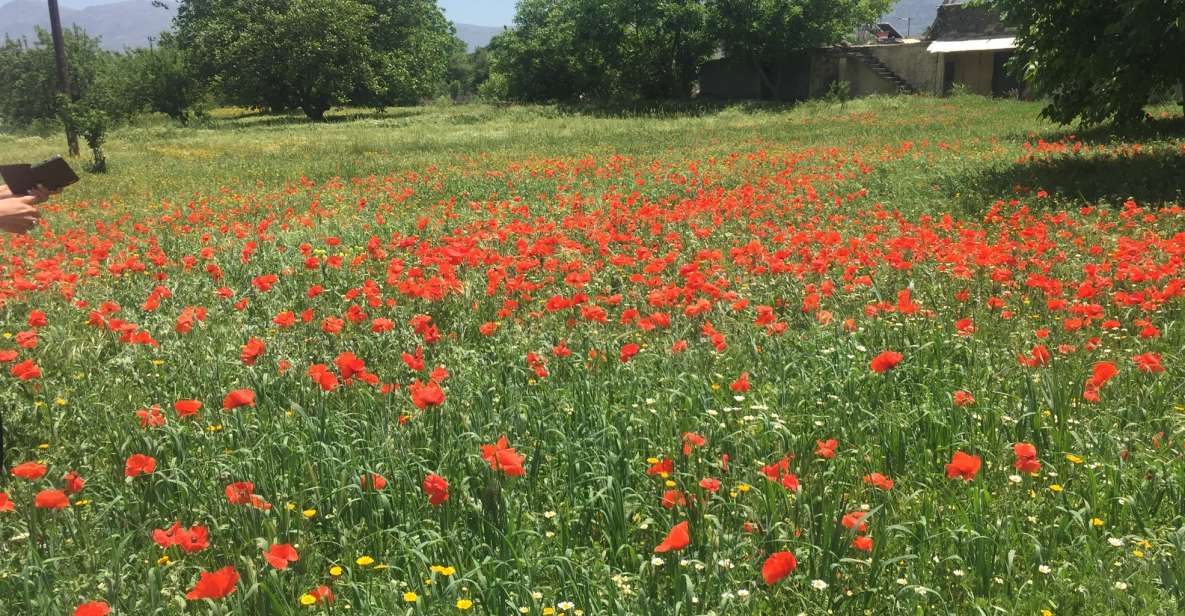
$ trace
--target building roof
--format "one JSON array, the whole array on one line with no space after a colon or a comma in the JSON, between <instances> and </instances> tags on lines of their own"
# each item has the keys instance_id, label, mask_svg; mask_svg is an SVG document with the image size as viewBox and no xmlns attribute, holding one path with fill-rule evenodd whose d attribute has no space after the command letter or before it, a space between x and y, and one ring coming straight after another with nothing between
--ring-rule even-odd
<instances>
[{"instance_id":1,"label":"building roof","mask_svg":"<svg viewBox=\"0 0 1185 616\"><path fill-rule=\"evenodd\" d=\"M999 37L995 38L986 38L950 41L933 41L926 50L931 53L946 53L1001 50L1008 50L1016 47L1015 37Z\"/></svg>"}]
</instances>

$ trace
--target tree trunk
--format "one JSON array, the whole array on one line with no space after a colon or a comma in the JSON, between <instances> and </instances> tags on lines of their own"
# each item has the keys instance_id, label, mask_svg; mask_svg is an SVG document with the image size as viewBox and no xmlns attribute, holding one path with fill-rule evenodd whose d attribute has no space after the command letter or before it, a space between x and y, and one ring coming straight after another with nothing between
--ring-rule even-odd
<instances>
[{"instance_id":1,"label":"tree trunk","mask_svg":"<svg viewBox=\"0 0 1185 616\"><path fill-rule=\"evenodd\" d=\"M309 103L311 104L306 104L301 107L309 119L316 122L320 122L324 121L328 106Z\"/></svg>"}]
</instances>

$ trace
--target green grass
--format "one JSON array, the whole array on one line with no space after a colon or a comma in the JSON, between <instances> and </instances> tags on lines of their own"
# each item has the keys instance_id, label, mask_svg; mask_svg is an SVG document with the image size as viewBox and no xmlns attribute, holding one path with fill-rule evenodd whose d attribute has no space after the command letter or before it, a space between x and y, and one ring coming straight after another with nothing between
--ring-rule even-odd
<instances>
[{"instance_id":1,"label":"green grass","mask_svg":"<svg viewBox=\"0 0 1185 616\"><path fill-rule=\"evenodd\" d=\"M1038 103L958 98L871 98L840 105L694 107L629 113L547 107L457 106L349 113L324 124L221 110L203 127L182 128L155 121L114 131L107 149L111 173L91 175L46 207L44 230L0 244L0 346L41 367L41 378L9 381L0 396L13 463L40 460L49 468L44 479L0 479L16 510L0 515L0 614L62 614L87 601L105 600L117 614L460 613L457 600L474 601L470 613L697 614L1167 614L1181 610L1185 588L1185 396L1182 392L1185 121L1170 111L1136 133L1071 132L1037 120ZM358 381L324 393L307 373L349 351L389 390ZM156 546L151 534L176 522L209 527L209 548L192 554ZM0 143L0 160L38 160L61 150L60 136L14 135ZM233 594L215 601L184 599L200 574L228 566L242 575ZM73 469L88 481L64 511L37 509L33 498ZM480 453L503 434L524 458L521 478L493 470ZM445 367L443 405L417 409L407 389ZM797 570L772 586L762 581L762 562L779 550L796 554ZM981 457L982 467L972 482L949 478L944 467L958 450ZM225 488L249 480L270 511L228 502ZM1035 444L1042 469L1031 476L1014 469L1013 443ZM280 572L263 561L267 545L293 544L301 559ZM660 555L653 550L679 521L690 522L690 546ZM449 480L450 500L434 508L420 486L429 472ZM783 457L802 485L794 492L762 472ZM221 411L222 397L240 387L256 392L255 407ZM125 460L137 452L156 458L155 473L125 478ZM1091 403L1087 383L1100 361L1119 369ZM333 588L335 603L305 607L300 598L321 584ZM869 370L871 359L890 349L904 360L882 375ZM136 411L160 405L166 425L142 428ZM110 320L132 323L159 344L136 344ZM179 418L172 405L183 398L205 403L197 418ZM1158 353L1165 372L1141 372L1132 356ZM374 471L390 481L384 490L361 490L359 476ZM176 324L194 306L209 313L186 334ZM1049 366L1024 366L1037 344L1050 348ZM249 338L266 346L253 365L239 357ZM866 510L866 534L844 527L843 518ZM873 471L895 480L888 492L863 481ZM413 327L417 315L430 315L440 339ZM817 441L837 439L835 458L816 455ZM660 458L675 462L668 477L646 472ZM426 365L416 371L401 357L420 348ZM668 489L686 493L679 507L662 506ZM870 553L851 547L857 533L873 538ZM340 334L321 329L329 316L345 320ZM291 328L274 323L285 310L298 317ZM969 407L952 403L958 390L975 396ZM390 331L371 331L373 319L391 319ZM45 311L46 325L29 324L32 310ZM684 454L691 432L705 441ZM730 390L743 372L752 388Z\"/></svg>"}]
</instances>

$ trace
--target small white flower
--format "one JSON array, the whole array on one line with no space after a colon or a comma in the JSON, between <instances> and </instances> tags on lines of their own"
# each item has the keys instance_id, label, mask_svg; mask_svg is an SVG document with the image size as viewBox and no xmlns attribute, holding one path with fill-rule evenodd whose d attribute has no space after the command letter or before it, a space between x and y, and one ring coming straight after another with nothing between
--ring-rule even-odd
<instances>
[{"instance_id":1,"label":"small white flower","mask_svg":"<svg viewBox=\"0 0 1185 616\"><path fill-rule=\"evenodd\" d=\"M690 563L690 561L686 559L681 559L679 562L679 566L683 567L687 567Z\"/></svg>"},{"instance_id":2,"label":"small white flower","mask_svg":"<svg viewBox=\"0 0 1185 616\"><path fill-rule=\"evenodd\" d=\"M734 598L734 594L728 591L724 591L721 596L722 602L726 602L729 601Z\"/></svg>"},{"instance_id":3,"label":"small white flower","mask_svg":"<svg viewBox=\"0 0 1185 616\"><path fill-rule=\"evenodd\" d=\"M655 556L651 558L651 565L655 567L661 567L665 562L661 557Z\"/></svg>"},{"instance_id":4,"label":"small white flower","mask_svg":"<svg viewBox=\"0 0 1185 616\"><path fill-rule=\"evenodd\" d=\"M811 587L818 591L822 591L828 588L829 585L824 581L820 579L816 579L811 582Z\"/></svg>"},{"instance_id":5,"label":"small white flower","mask_svg":"<svg viewBox=\"0 0 1185 616\"><path fill-rule=\"evenodd\" d=\"M966 574L965 573L962 569L954 569L952 572L953 575L957 577L962 577Z\"/></svg>"},{"instance_id":6,"label":"small white flower","mask_svg":"<svg viewBox=\"0 0 1185 616\"><path fill-rule=\"evenodd\" d=\"M1014 474L1008 477L1009 481L1013 483L1020 483L1024 480L1023 479L1020 475Z\"/></svg>"},{"instance_id":7,"label":"small white flower","mask_svg":"<svg viewBox=\"0 0 1185 616\"><path fill-rule=\"evenodd\" d=\"M729 569L733 568L733 564L730 559L724 559L717 561L718 566L724 569Z\"/></svg>"},{"instance_id":8,"label":"small white flower","mask_svg":"<svg viewBox=\"0 0 1185 616\"><path fill-rule=\"evenodd\" d=\"M555 517L557 515L555 511L548 511L543 513L543 516L547 519L551 519Z\"/></svg>"},{"instance_id":9,"label":"small white flower","mask_svg":"<svg viewBox=\"0 0 1185 616\"><path fill-rule=\"evenodd\" d=\"M1038 567L1039 572L1043 574L1048 574L1051 572L1051 568L1047 565L1043 564Z\"/></svg>"},{"instance_id":10,"label":"small white flower","mask_svg":"<svg viewBox=\"0 0 1185 616\"><path fill-rule=\"evenodd\" d=\"M747 599L751 593L747 589L739 589L736 593L740 599Z\"/></svg>"},{"instance_id":11,"label":"small white flower","mask_svg":"<svg viewBox=\"0 0 1185 616\"><path fill-rule=\"evenodd\" d=\"M1117 581L1114 585L1115 590L1123 591L1127 590L1128 586L1126 582L1121 581Z\"/></svg>"},{"instance_id":12,"label":"small white flower","mask_svg":"<svg viewBox=\"0 0 1185 616\"><path fill-rule=\"evenodd\" d=\"M1114 537L1109 537L1107 541L1111 546L1116 548L1124 546L1124 541L1122 539Z\"/></svg>"},{"instance_id":13,"label":"small white flower","mask_svg":"<svg viewBox=\"0 0 1185 616\"><path fill-rule=\"evenodd\" d=\"M564 611L569 611L574 609L575 605L572 601L564 601L557 604L557 608Z\"/></svg>"},{"instance_id":14,"label":"small white flower","mask_svg":"<svg viewBox=\"0 0 1185 616\"><path fill-rule=\"evenodd\" d=\"M537 601L542 599L543 598L543 594L541 592L537 591L533 591L531 594L532 599L537 600Z\"/></svg>"}]
</instances>

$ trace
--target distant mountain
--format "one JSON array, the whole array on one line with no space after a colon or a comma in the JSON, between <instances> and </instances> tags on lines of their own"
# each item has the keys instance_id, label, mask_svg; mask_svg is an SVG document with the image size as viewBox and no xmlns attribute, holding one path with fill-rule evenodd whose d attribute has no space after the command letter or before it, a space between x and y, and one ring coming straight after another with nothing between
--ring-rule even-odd
<instances>
[{"instance_id":1,"label":"distant mountain","mask_svg":"<svg viewBox=\"0 0 1185 616\"><path fill-rule=\"evenodd\" d=\"M60 0L63 27L68 28L74 23L93 36L98 36L104 48L114 50L147 46L150 39L170 29L175 10L175 2L169 2L170 10L153 7L150 0L128 0L100 2L93 0ZM49 23L47 3L42 0L0 0L0 39L5 37L34 39L36 26L48 29ZM487 45L492 37L501 32L502 28L456 23L457 36L466 43L470 50Z\"/></svg>"},{"instance_id":2,"label":"distant mountain","mask_svg":"<svg viewBox=\"0 0 1185 616\"><path fill-rule=\"evenodd\" d=\"M64 3L61 7L61 16L64 29L76 25L86 30L88 34L100 37L103 48L113 50L147 46L149 38L155 38L162 32L170 29L174 11L153 7L150 0L124 0L80 8L71 8ZM47 3L43 0L12 0L0 6L0 37L26 38L33 40L36 26L48 29L49 19Z\"/></svg>"},{"instance_id":3,"label":"distant mountain","mask_svg":"<svg viewBox=\"0 0 1185 616\"><path fill-rule=\"evenodd\" d=\"M942 0L900 0L886 17L882 18L883 21L890 24L902 34L915 38L920 38L935 20L938 6L942 4Z\"/></svg>"},{"instance_id":4,"label":"distant mountain","mask_svg":"<svg viewBox=\"0 0 1185 616\"><path fill-rule=\"evenodd\" d=\"M482 26L460 23L455 23L457 37L466 43L470 51L472 51L479 47L485 47L495 35L502 33L505 28L499 27L492 27Z\"/></svg>"},{"instance_id":5,"label":"distant mountain","mask_svg":"<svg viewBox=\"0 0 1185 616\"><path fill-rule=\"evenodd\" d=\"M90 34L101 38L103 47L113 50L146 46L150 38L156 38L159 33L170 29L175 8L164 9L153 7L150 0L60 0L63 24L67 28L76 23ZM33 38L36 25L48 29L48 10L45 0L0 0L0 36ZM943 0L901 0L883 20L891 24L902 33L919 37L934 20L938 6ZM504 28L455 23L458 37L465 42L470 50L486 46L493 37L502 32ZM175 7L175 3L169 2L170 7Z\"/></svg>"}]
</instances>

